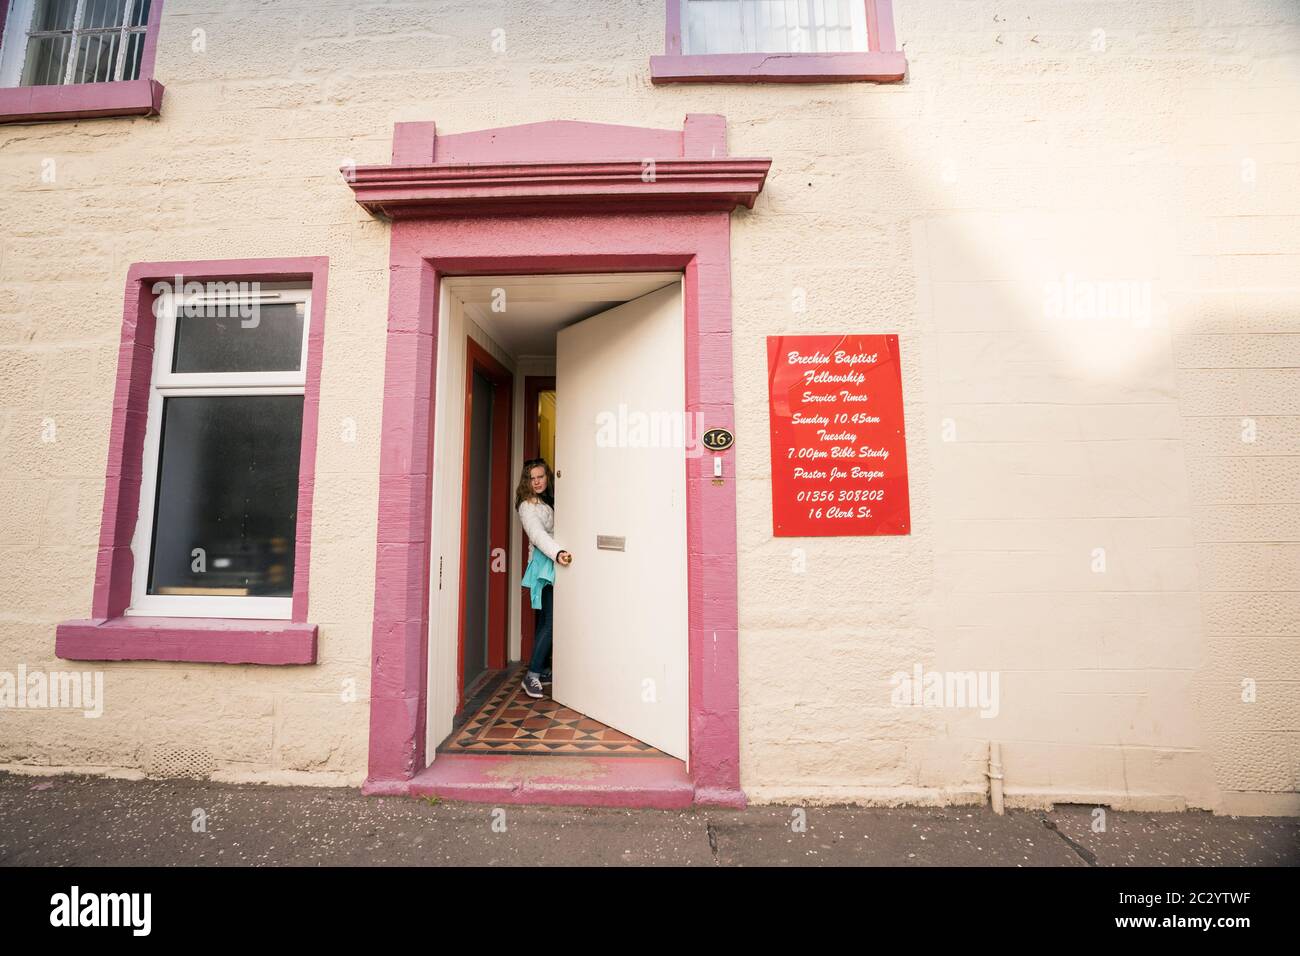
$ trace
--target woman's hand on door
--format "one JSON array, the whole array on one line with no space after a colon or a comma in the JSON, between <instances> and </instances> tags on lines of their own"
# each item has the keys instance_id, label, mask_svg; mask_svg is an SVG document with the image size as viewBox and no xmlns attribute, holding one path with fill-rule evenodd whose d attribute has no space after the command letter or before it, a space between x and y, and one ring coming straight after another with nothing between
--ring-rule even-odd
<instances>
[{"instance_id":1,"label":"woman's hand on door","mask_svg":"<svg viewBox=\"0 0 1300 956\"><path fill-rule=\"evenodd\" d=\"M571 564L573 559L571 553L562 549L557 555L557 561L563 566L567 566Z\"/></svg>"}]
</instances>

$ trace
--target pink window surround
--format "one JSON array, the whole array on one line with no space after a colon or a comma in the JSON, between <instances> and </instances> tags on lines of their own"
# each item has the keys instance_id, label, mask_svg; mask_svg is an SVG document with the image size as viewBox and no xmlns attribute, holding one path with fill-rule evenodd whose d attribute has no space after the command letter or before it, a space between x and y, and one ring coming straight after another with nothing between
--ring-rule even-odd
<instances>
[{"instance_id":1,"label":"pink window surround","mask_svg":"<svg viewBox=\"0 0 1300 956\"><path fill-rule=\"evenodd\" d=\"M72 660L141 660L277 664L312 664L316 662L317 626L307 623L310 547L328 261L326 257L135 263L128 272L91 618L62 622L56 629L56 656ZM155 618L124 615L131 599L134 560L131 545L139 510L144 445L155 346L154 283L175 282L178 275L186 281L310 281L312 290L305 380L291 620L284 621L184 618Z\"/></svg>"},{"instance_id":2,"label":"pink window surround","mask_svg":"<svg viewBox=\"0 0 1300 956\"><path fill-rule=\"evenodd\" d=\"M160 114L164 88L153 76L163 0L152 0L142 54L138 79L95 83L0 88L0 124L103 117L143 115L151 116ZM4 36L5 29L23 29L18 25L5 23L10 5L9 0L0 0L0 39Z\"/></svg>"},{"instance_id":3,"label":"pink window surround","mask_svg":"<svg viewBox=\"0 0 1300 956\"><path fill-rule=\"evenodd\" d=\"M682 0L666 0L666 32L665 55L651 57L651 79L654 84L689 82L765 83L807 83L864 81L895 82L904 79L906 72L906 56L897 49L891 0L854 0L865 4L868 41L866 52L682 54Z\"/></svg>"},{"instance_id":4,"label":"pink window surround","mask_svg":"<svg viewBox=\"0 0 1300 956\"><path fill-rule=\"evenodd\" d=\"M426 768L425 716L428 703L430 541L435 380L440 278L447 275L581 273L682 270L684 275L687 412L702 412L710 425L734 429L730 280L730 210L738 204L752 207L771 161L727 158L725 117L691 115L681 131L556 121L447 136L436 135L433 123L397 124L392 166L358 169L350 182L361 204L394 217L390 248L390 295L382 437L372 669L368 793L444 793L461 799L595 803L744 805L739 776L739 702L737 640L736 489L734 479L714 484L712 455L687 460L690 782L672 774L624 760L600 785L588 779L556 780L550 790L520 786L480 765L439 757ZM687 159L701 167L674 182L643 182L641 197L625 176L626 165L653 157L657 171ZM446 176L475 177L492 181L488 188L446 192ZM612 180L616 187L593 202L590 190ZM541 182L517 171L547 167ZM372 190L385 183L390 191L379 201Z\"/></svg>"}]
</instances>

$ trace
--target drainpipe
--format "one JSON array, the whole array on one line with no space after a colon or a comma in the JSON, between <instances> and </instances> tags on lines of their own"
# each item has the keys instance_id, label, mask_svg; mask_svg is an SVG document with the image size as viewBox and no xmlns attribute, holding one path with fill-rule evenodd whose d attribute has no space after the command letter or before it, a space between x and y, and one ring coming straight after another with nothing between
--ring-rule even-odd
<instances>
[{"instance_id":1,"label":"drainpipe","mask_svg":"<svg viewBox=\"0 0 1300 956\"><path fill-rule=\"evenodd\" d=\"M985 775L989 778L990 794L992 808L995 814L1004 815L1003 772L1001 757L1000 744L996 742L989 742L989 765Z\"/></svg>"}]
</instances>

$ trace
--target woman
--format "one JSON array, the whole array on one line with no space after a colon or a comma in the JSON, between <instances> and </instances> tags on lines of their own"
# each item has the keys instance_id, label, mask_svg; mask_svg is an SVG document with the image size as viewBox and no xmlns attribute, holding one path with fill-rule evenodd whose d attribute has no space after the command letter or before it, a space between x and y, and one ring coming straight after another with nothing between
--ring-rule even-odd
<instances>
[{"instance_id":1,"label":"woman","mask_svg":"<svg viewBox=\"0 0 1300 956\"><path fill-rule=\"evenodd\" d=\"M533 654L523 679L523 689L531 698L543 698L542 671L551 652L552 636L554 561L565 567L572 563L572 555L559 547L553 537L554 519L551 470L542 458L526 461L516 493L516 505L522 525L530 542L528 563L521 584L530 588L532 607L538 610Z\"/></svg>"}]
</instances>

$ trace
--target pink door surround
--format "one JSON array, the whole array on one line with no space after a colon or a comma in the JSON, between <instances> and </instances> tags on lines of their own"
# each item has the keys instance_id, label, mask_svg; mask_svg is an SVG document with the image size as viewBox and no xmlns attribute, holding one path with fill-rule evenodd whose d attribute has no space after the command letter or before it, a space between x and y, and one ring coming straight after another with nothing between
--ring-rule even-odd
<instances>
[{"instance_id":1,"label":"pink door surround","mask_svg":"<svg viewBox=\"0 0 1300 956\"><path fill-rule=\"evenodd\" d=\"M563 121L439 136L433 123L397 123L391 165L343 170L360 203L374 214L391 218L389 315L382 431L373 641L368 793L405 794L430 791L425 753L438 742L426 740L432 465L439 284L443 275L580 273L681 270L684 275L687 411L703 413L707 426L734 429L730 284L730 211L738 205L752 207L771 165L768 159L733 159L727 155L725 117L689 114L681 131ZM740 786L737 632L736 495L733 479L714 485L711 456L688 459L689 721L690 747L688 802L740 806L746 802ZM491 800L662 805L665 788L681 793L681 780L657 780L626 760L627 771L611 770L600 782L559 780L553 790L521 788L507 779L481 787L447 786L448 795Z\"/></svg>"}]
</instances>

